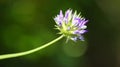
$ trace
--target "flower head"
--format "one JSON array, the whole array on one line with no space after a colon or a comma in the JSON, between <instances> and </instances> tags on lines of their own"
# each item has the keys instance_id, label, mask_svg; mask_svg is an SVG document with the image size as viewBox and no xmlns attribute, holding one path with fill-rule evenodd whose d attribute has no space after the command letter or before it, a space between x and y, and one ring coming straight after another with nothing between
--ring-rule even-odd
<instances>
[{"instance_id":1,"label":"flower head","mask_svg":"<svg viewBox=\"0 0 120 67\"><path fill-rule=\"evenodd\" d=\"M75 41L79 39L83 41L84 41L84 40L83 34L88 31L84 29L88 28L87 27L85 24L89 21L87 20L83 17L82 17L79 12L78 16L76 10L73 14L72 11L73 10L69 9L65 12L65 14L64 16L61 9L60 12L54 19L57 25L54 26L56 26L56 30L57 29L60 31L59 34L62 34L68 38L66 39L70 39L74 41Z\"/></svg>"}]
</instances>

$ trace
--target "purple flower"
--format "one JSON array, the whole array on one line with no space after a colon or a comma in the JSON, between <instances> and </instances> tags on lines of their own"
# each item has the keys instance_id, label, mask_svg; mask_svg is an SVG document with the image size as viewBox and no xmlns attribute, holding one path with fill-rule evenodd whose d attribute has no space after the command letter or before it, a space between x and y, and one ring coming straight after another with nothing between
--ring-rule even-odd
<instances>
[{"instance_id":1,"label":"purple flower","mask_svg":"<svg viewBox=\"0 0 120 67\"><path fill-rule=\"evenodd\" d=\"M61 32L59 33L62 34L68 38L69 39L74 40L72 41L77 41L78 39L84 41L84 39L83 34L87 32L87 30L84 30L87 28L86 23L89 21L87 20L83 17L82 17L79 12L78 16L76 10L73 14L72 11L73 10L69 9L65 12L65 14L64 16L61 9L60 12L54 19L57 25L56 24L57 29Z\"/></svg>"}]
</instances>

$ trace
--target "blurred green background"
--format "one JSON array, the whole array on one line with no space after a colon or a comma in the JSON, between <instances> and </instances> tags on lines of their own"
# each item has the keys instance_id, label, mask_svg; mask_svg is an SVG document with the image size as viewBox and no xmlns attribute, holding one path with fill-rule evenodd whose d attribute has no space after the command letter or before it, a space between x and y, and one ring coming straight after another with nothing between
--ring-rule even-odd
<instances>
[{"instance_id":1,"label":"blurred green background","mask_svg":"<svg viewBox=\"0 0 120 67\"><path fill-rule=\"evenodd\" d=\"M25 56L11 59L1 60L0 61L0 67L120 67L120 25L120 0L0 0L0 54L2 54L18 52L29 50L35 48L48 42L56 38L61 35L56 34L58 31L54 29L55 27L54 28L55 23L53 19L59 12L59 10L61 10L65 11L70 8L77 11L82 13L82 15L88 19L89 23L87 24L89 32L85 34L85 37L86 41L84 42L77 42L75 43L70 41L69 43L65 43L65 39L63 39L56 43L42 50L32 54Z\"/></svg>"}]
</instances>

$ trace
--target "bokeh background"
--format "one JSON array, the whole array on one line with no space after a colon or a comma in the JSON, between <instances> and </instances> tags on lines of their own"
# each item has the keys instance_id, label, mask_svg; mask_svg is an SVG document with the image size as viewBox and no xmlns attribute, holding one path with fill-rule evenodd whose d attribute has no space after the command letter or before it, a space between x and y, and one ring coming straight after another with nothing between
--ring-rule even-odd
<instances>
[{"instance_id":1,"label":"bokeh background","mask_svg":"<svg viewBox=\"0 0 120 67\"><path fill-rule=\"evenodd\" d=\"M59 10L61 10L65 11L70 8L77 11L82 13L82 15L88 19L89 23L87 24L88 28L87 28L89 32L85 34L85 42L81 42L81 41L75 43L75 42L70 41L69 43L65 43L65 39L63 39L56 43L42 50L35 53L29 55L16 58L8 59L4 60L0 60L0 67L120 67L120 15L120 0L0 0L0 54L3 54L12 53L24 51L32 49L42 45L56 38L61 35L56 34L58 31L54 29L55 27L54 28L55 23L53 19L59 12Z\"/></svg>"}]
</instances>

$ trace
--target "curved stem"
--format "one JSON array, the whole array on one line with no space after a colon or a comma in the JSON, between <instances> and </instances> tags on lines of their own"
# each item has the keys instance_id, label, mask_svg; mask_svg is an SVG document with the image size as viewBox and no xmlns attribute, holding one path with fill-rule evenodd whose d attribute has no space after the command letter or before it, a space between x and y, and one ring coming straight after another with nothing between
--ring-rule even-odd
<instances>
[{"instance_id":1,"label":"curved stem","mask_svg":"<svg viewBox=\"0 0 120 67\"><path fill-rule=\"evenodd\" d=\"M35 52L43 49L46 47L47 47L52 44L58 41L64 37L62 34L61 36L48 43L44 44L44 45L30 50L22 52L9 54L0 55L0 60L4 59L17 57L27 55Z\"/></svg>"}]
</instances>

